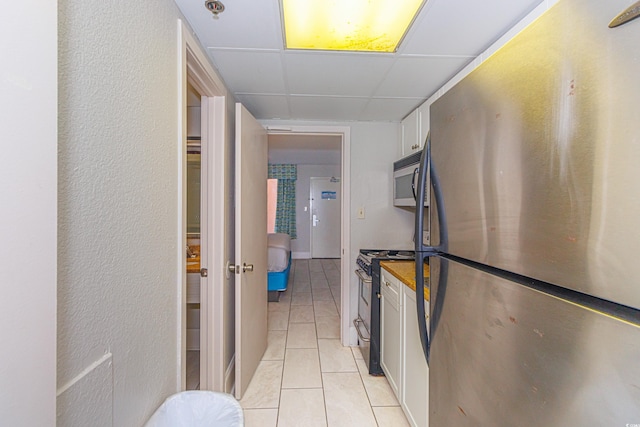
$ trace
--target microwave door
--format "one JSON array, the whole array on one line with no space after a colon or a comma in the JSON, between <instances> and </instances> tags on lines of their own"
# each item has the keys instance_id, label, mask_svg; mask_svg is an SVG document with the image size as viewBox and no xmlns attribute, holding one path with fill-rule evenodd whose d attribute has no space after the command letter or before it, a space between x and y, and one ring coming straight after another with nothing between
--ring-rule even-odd
<instances>
[{"instance_id":1,"label":"microwave door","mask_svg":"<svg viewBox=\"0 0 640 427\"><path fill-rule=\"evenodd\" d=\"M414 166L409 168L405 168L398 170L394 173L394 206L415 206L414 174Z\"/></svg>"}]
</instances>

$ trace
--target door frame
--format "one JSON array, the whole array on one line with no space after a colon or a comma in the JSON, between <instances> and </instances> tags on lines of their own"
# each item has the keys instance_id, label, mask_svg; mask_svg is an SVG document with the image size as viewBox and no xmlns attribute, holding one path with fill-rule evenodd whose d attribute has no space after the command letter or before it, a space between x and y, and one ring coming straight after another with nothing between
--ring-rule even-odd
<instances>
[{"instance_id":1,"label":"door frame","mask_svg":"<svg viewBox=\"0 0 640 427\"><path fill-rule=\"evenodd\" d=\"M350 318L357 310L357 306L353 310L351 306L350 272L352 268L350 257L350 191L350 126L289 126L267 125L266 128L269 135L318 135L337 136L341 137L341 225L341 296L340 319L341 341L343 346L350 346L352 342L356 342L355 330L351 326Z\"/></svg>"},{"instance_id":2,"label":"door frame","mask_svg":"<svg viewBox=\"0 0 640 427\"><path fill-rule=\"evenodd\" d=\"M224 335L223 296L225 279L225 206L224 202L225 140L225 111L227 91L222 81L212 67L206 54L187 26L178 19L178 138L178 204L177 258L178 266L177 291L177 356L178 372L177 385L179 390L186 390L186 258L184 249L186 245L186 171L187 107L187 80L201 95L201 165L209 196L200 203L207 203L207 217L201 222L206 225L201 230L201 249L206 248L201 255L201 267L208 268L208 280L201 282L200 311L200 390L224 391L225 368L223 359Z\"/></svg>"}]
</instances>

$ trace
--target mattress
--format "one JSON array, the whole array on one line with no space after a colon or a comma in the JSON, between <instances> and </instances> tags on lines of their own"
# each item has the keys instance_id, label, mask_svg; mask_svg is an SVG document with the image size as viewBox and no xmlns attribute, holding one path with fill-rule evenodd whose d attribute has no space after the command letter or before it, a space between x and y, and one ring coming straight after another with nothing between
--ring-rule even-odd
<instances>
[{"instance_id":1,"label":"mattress","mask_svg":"<svg viewBox=\"0 0 640 427\"><path fill-rule=\"evenodd\" d=\"M267 247L281 248L285 249L290 252L290 236L285 233L269 233L268 238Z\"/></svg>"},{"instance_id":2,"label":"mattress","mask_svg":"<svg viewBox=\"0 0 640 427\"><path fill-rule=\"evenodd\" d=\"M270 272L278 272L283 271L288 267L290 256L290 239L289 235L282 233L274 233L268 235L268 257L267 270Z\"/></svg>"}]
</instances>

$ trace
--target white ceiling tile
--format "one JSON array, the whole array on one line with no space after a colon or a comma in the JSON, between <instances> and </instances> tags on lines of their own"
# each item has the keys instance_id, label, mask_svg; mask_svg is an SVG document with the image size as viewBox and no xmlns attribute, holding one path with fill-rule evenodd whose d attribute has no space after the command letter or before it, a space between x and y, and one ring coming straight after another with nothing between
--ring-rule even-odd
<instances>
[{"instance_id":1,"label":"white ceiling tile","mask_svg":"<svg viewBox=\"0 0 640 427\"><path fill-rule=\"evenodd\" d=\"M409 32L400 49L402 54L449 55L478 55L512 26L544 0L488 0L480 1L458 0L428 0L416 22Z\"/></svg>"},{"instance_id":2,"label":"white ceiling tile","mask_svg":"<svg viewBox=\"0 0 640 427\"><path fill-rule=\"evenodd\" d=\"M213 58L214 63L222 75L230 90L236 92L279 94L285 94L285 87L280 53L274 52L253 52L237 50L219 50L209 49L210 54Z\"/></svg>"},{"instance_id":3,"label":"white ceiling tile","mask_svg":"<svg viewBox=\"0 0 640 427\"><path fill-rule=\"evenodd\" d=\"M375 95L381 97L402 97L421 98L425 99L433 93L448 80L453 75L474 58L463 57L400 57L394 65L381 86L377 90Z\"/></svg>"},{"instance_id":4,"label":"white ceiling tile","mask_svg":"<svg viewBox=\"0 0 640 427\"><path fill-rule=\"evenodd\" d=\"M371 96L376 87L380 84L394 61L394 55L342 53L333 54L325 53L305 53L289 51L285 53L284 60L289 92L295 94L309 94L355 96Z\"/></svg>"},{"instance_id":5,"label":"white ceiling tile","mask_svg":"<svg viewBox=\"0 0 640 427\"><path fill-rule=\"evenodd\" d=\"M205 6L205 2L201 0L176 0L176 2L205 47L242 47L283 49L283 41L278 0L263 0L258 3L254 0L224 0L225 10L215 19Z\"/></svg>"},{"instance_id":6,"label":"white ceiling tile","mask_svg":"<svg viewBox=\"0 0 640 427\"><path fill-rule=\"evenodd\" d=\"M242 94L237 94L236 97L237 101L242 103L251 113L256 119L264 120L269 119L287 119L291 118L289 110L286 96L268 95Z\"/></svg>"},{"instance_id":7,"label":"white ceiling tile","mask_svg":"<svg viewBox=\"0 0 640 427\"><path fill-rule=\"evenodd\" d=\"M543 0L428 0L396 54L382 54L315 51L284 51L279 0L222 0L227 8L215 21L202 0L175 0L179 7L212 59L227 87L258 118L330 120L399 120L415 106L438 89L476 56Z\"/></svg>"},{"instance_id":8,"label":"white ceiling tile","mask_svg":"<svg viewBox=\"0 0 640 427\"><path fill-rule=\"evenodd\" d=\"M292 112L292 118L299 119L328 120L338 120L353 121L358 120L368 101L368 98L352 98L330 97L290 96L289 100Z\"/></svg>"},{"instance_id":9,"label":"white ceiling tile","mask_svg":"<svg viewBox=\"0 0 640 427\"><path fill-rule=\"evenodd\" d=\"M425 100L421 98L372 98L362 113L360 120L369 121L401 121L405 116L422 103Z\"/></svg>"}]
</instances>

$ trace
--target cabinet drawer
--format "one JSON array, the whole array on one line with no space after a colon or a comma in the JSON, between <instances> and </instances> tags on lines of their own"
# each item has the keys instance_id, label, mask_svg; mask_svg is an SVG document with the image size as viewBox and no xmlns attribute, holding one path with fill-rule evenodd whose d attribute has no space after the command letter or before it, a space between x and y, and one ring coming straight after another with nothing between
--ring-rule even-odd
<instances>
[{"instance_id":1,"label":"cabinet drawer","mask_svg":"<svg viewBox=\"0 0 640 427\"><path fill-rule=\"evenodd\" d=\"M400 282L383 269L381 276L381 284L380 282L381 293L394 308L398 311L400 304L400 299L399 295L400 291Z\"/></svg>"}]
</instances>

